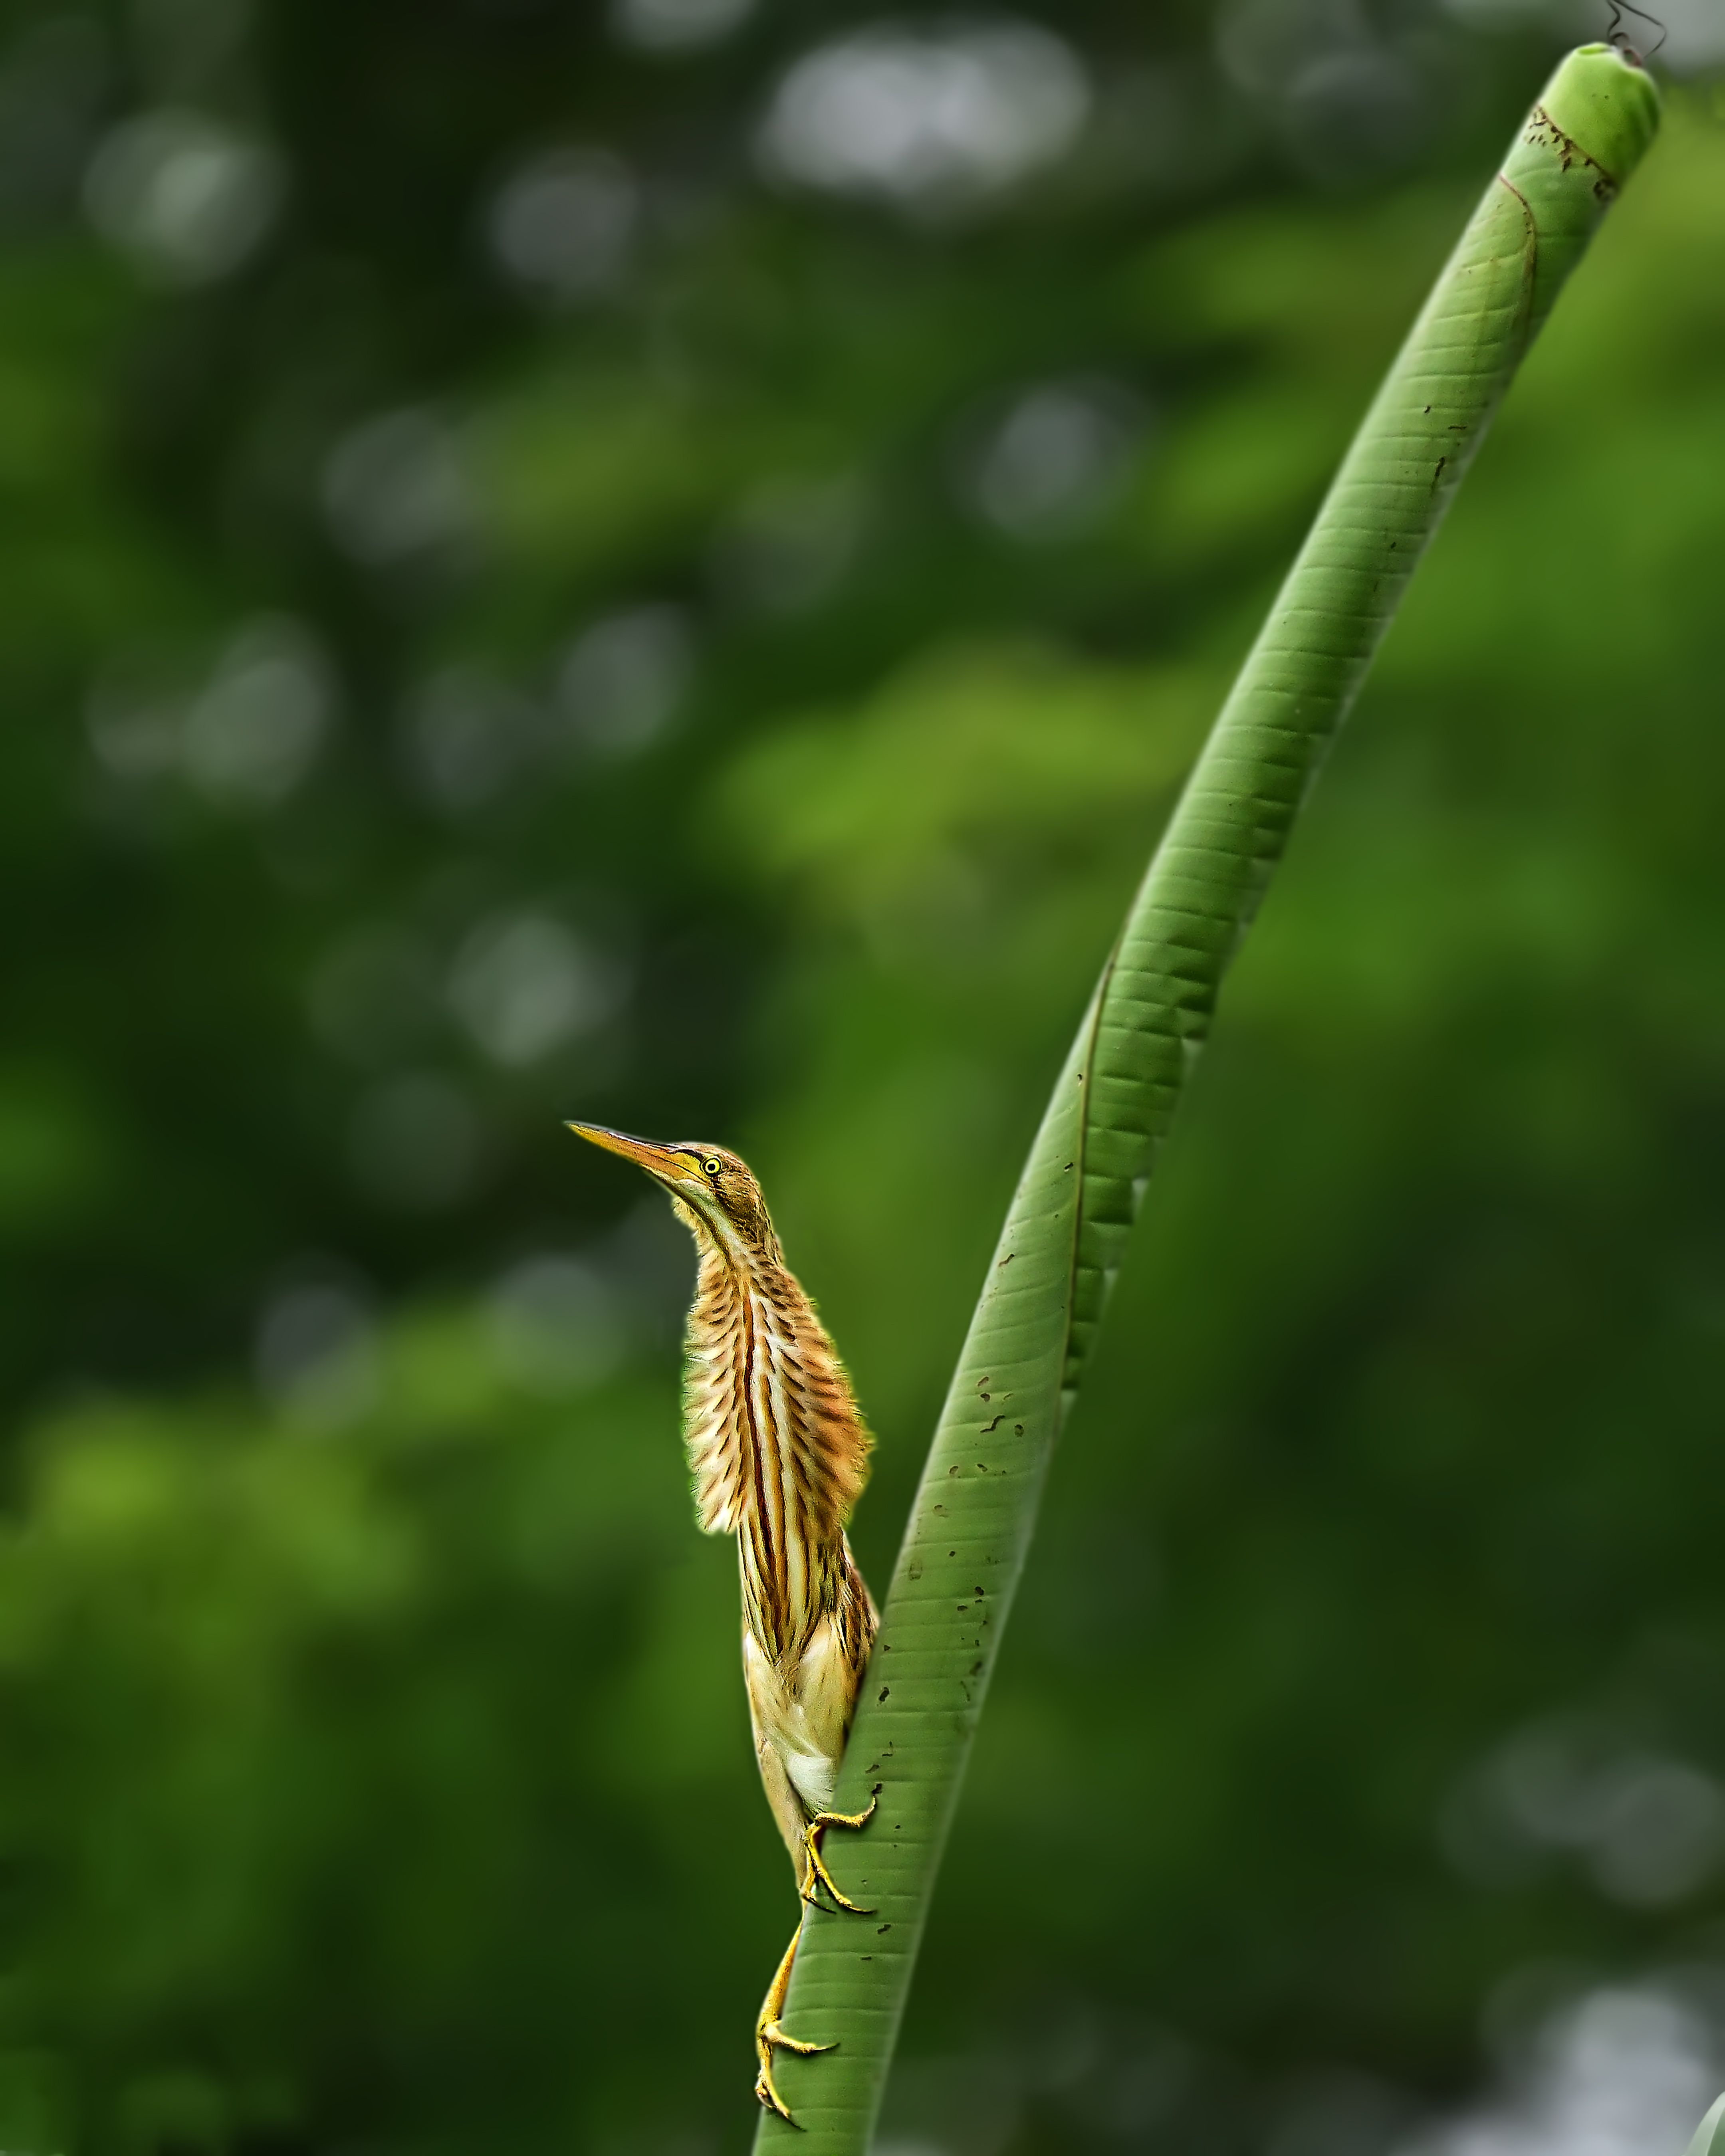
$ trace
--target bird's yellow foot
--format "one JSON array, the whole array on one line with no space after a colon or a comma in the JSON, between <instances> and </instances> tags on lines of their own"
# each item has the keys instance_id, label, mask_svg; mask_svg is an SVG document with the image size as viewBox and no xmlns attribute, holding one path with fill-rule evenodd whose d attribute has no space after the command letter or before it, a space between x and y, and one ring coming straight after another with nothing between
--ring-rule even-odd
<instances>
[{"instance_id":1,"label":"bird's yellow foot","mask_svg":"<svg viewBox=\"0 0 1725 2156\"><path fill-rule=\"evenodd\" d=\"M834 2044L813 2042L788 2035L780 2024L801 1935L800 1923L779 1964L757 2020L755 2038L758 2066L755 2092L758 2102L793 2127L798 2123L778 2090L773 2073L773 2053L778 2050L804 2056L819 2055L838 2048ZM844 1894L834 1883L819 1852L820 1836L829 1825L860 1830L875 1815L877 1799L863 1812L854 1815L828 1812L817 1813L803 1830L807 1863L801 1893L804 1902L817 1905L816 1884L824 1887L839 1908L852 1913L871 1914Z\"/></svg>"},{"instance_id":2,"label":"bird's yellow foot","mask_svg":"<svg viewBox=\"0 0 1725 2156\"><path fill-rule=\"evenodd\" d=\"M809 2042L787 2035L776 2019L769 2021L763 2016L757 2024L756 2045L759 2067L754 2092L758 2102L794 2127L798 2123L779 2093L773 2076L773 2053L775 2049L783 2049L798 2056L809 2056L836 2050L836 2044Z\"/></svg>"},{"instance_id":3,"label":"bird's yellow foot","mask_svg":"<svg viewBox=\"0 0 1725 2156\"><path fill-rule=\"evenodd\" d=\"M833 1825L858 1830L870 1823L878 1806L878 1798L873 1798L865 1810L855 1815L827 1811L817 1813L803 1830L807 1866L801 1892L803 1902L817 1905L816 1884L824 1887L836 1905L846 1912L866 1915L877 1913L849 1899L835 1885L822 1856L819 1845L824 1830Z\"/></svg>"},{"instance_id":4,"label":"bird's yellow foot","mask_svg":"<svg viewBox=\"0 0 1725 2156\"><path fill-rule=\"evenodd\" d=\"M755 2035L758 2068L755 2094L758 2102L794 2128L798 2123L777 2089L773 2071L773 2051L784 2050L798 2056L814 2056L838 2048L835 2044L816 2043L794 2038L784 2033L779 2022L800 1938L800 1924L780 1963L757 2017Z\"/></svg>"}]
</instances>

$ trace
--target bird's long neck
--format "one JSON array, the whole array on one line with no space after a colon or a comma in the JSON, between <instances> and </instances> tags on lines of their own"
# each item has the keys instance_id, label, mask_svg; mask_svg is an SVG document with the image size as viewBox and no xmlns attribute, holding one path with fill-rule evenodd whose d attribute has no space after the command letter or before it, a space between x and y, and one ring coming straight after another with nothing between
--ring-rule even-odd
<instances>
[{"instance_id":1,"label":"bird's long neck","mask_svg":"<svg viewBox=\"0 0 1725 2156\"><path fill-rule=\"evenodd\" d=\"M798 1655L817 1620L832 1609L848 1568L844 1525L865 1479L870 1440L834 1349L805 1293L777 1252L732 1250L698 1231L699 1271L688 1329L684 1420L701 1524L711 1532L735 1532L738 1539L746 1621L763 1652L778 1662Z\"/></svg>"}]
</instances>

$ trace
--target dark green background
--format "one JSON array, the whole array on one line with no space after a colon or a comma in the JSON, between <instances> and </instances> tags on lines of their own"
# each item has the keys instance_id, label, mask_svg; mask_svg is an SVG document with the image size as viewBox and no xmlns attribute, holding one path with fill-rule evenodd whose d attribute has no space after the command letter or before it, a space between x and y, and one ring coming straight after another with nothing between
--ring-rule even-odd
<instances>
[{"instance_id":1,"label":"dark green background","mask_svg":"<svg viewBox=\"0 0 1725 2156\"><path fill-rule=\"evenodd\" d=\"M748 2030L794 1911L737 1681L734 1559L695 1535L678 1455L675 1343L688 1257L660 1205L564 1116L738 1146L757 1170L879 1431L878 1466L855 1527L865 1568L888 1570L922 1446L1041 1096L1188 758L1376 375L1559 48L1548 18L1406 1L1050 12L1093 94L1066 152L993 195L847 198L762 170L763 121L789 67L875 19L814 0L766 0L727 38L669 53L574 0L142 0L131 11L18 3L0 36L0 2143L26 2152L497 2150L707 2156L752 2132ZM1532 1999L1725 1960L1725 126L1702 74L1562 304L1388 647L1226 1001L1072 1427L983 1730L907 2029L889 2128L901 2148L1375 2156L1489 2071L1488 2036ZM548 172L597 205L611 251L564 290L510 275L494 237L500 199ZM194 196L257 182L258 230L176 257L165 141ZM1672 27L1678 61L1706 59L1707 8Z\"/></svg>"}]
</instances>

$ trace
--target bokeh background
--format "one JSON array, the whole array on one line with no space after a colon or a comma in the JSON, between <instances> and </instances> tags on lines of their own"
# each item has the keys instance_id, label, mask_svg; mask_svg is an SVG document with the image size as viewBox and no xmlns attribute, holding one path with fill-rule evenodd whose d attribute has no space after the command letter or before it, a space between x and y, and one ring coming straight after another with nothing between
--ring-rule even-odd
<instances>
[{"instance_id":1,"label":"bokeh background","mask_svg":"<svg viewBox=\"0 0 1725 2156\"><path fill-rule=\"evenodd\" d=\"M1497 0L1083 0L1003 14L775 0L9 0L0 14L0 897L7 950L0 1045L0 2143L18 2156L381 2156L398 2151L721 2156L752 2132L751 2018L794 1912L787 1863L756 1786L738 1671L733 1554L694 1533L676 1435L676 1342L690 1259L661 1200L559 1129L570 1114L743 1148L853 1368L880 1443L855 1539L883 1584L943 1383L1039 1105L1161 817L1378 372L1549 62L1607 15ZM1236 976L1055 1477L945 1873L884 2132L898 2156L1674 2156L1725 2073L1725 8L1661 0L1670 126L1560 309L1417 587Z\"/></svg>"}]
</instances>

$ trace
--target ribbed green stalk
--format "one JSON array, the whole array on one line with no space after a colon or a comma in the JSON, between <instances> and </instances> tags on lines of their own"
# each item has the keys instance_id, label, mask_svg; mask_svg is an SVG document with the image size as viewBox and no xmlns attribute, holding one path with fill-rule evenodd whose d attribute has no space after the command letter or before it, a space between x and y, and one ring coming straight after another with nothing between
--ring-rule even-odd
<instances>
[{"instance_id":1,"label":"ribbed green stalk","mask_svg":"<svg viewBox=\"0 0 1725 2156\"><path fill-rule=\"evenodd\" d=\"M869 2144L964 1764L1032 1530L1051 1449L1081 1377L1136 1212L1212 1014L1221 979L1278 860L1316 770L1514 372L1618 187L1645 152L1658 125L1658 97L1645 71L1598 44L1566 59L1516 139L1372 406L1199 761L1137 895L1055 1092L1009 1214L934 1441L894 1578L837 1794L839 1808L856 1811L877 1791L879 1814L861 1835L829 1835L828 1857L846 1892L879 1911L874 1917L810 1914L783 2021L792 2035L839 2043L834 2053L780 2064L780 2085L803 2129L798 2156L860 2156ZM764 2115L757 2148L789 2147L793 2129Z\"/></svg>"}]
</instances>

